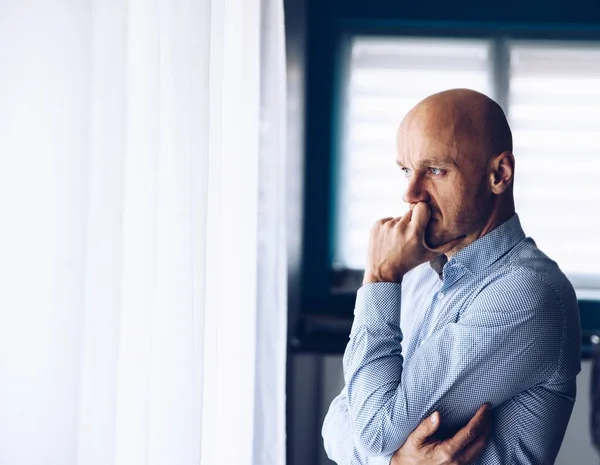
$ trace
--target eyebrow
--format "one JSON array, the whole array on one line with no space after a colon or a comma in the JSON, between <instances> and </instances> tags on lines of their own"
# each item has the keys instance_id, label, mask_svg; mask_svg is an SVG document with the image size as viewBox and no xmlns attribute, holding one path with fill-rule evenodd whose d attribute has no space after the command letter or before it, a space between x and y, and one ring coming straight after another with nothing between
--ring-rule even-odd
<instances>
[{"instance_id":1,"label":"eyebrow","mask_svg":"<svg viewBox=\"0 0 600 465\"><path fill-rule=\"evenodd\" d=\"M454 160L450 160L444 161L431 158L426 158L428 159L421 160L419 164L422 167L436 166L443 167L455 167L457 166ZM396 164L402 168L406 167L398 160L396 160Z\"/></svg>"}]
</instances>

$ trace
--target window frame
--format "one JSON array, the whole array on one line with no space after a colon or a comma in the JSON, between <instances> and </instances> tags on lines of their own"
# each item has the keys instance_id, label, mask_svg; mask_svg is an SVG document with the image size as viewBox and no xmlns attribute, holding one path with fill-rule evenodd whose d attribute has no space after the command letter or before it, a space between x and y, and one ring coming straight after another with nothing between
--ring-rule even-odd
<instances>
[{"instance_id":1,"label":"window frame","mask_svg":"<svg viewBox=\"0 0 600 465\"><path fill-rule=\"evenodd\" d=\"M341 19L319 37L321 43L309 43L307 103L306 108L306 144L302 267L301 310L298 327L290 341L293 350L304 352L341 353L346 344L353 313L356 289L362 279L362 271L332 269L335 242L337 193L344 121L345 81L352 38L357 36L386 37L393 36L406 37L469 39L491 40L494 94L495 98L508 115L509 77L510 69L509 41L547 42L551 41L600 43L600 26L586 25L503 23L444 21L426 21ZM582 357L589 357L591 350L590 335L600 333L600 299L594 295L579 299L583 337Z\"/></svg>"}]
</instances>

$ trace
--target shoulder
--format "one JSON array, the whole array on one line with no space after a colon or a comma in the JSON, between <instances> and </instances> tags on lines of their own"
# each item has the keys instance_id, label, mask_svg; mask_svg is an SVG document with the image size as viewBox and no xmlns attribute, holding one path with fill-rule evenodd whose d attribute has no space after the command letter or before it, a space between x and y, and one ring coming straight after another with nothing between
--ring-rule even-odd
<instances>
[{"instance_id":1,"label":"shoulder","mask_svg":"<svg viewBox=\"0 0 600 465\"><path fill-rule=\"evenodd\" d=\"M574 288L557 263L540 250L532 239L526 237L504 257L499 264L497 277L489 282L479 293L479 312L483 307L496 308L496 318L500 312L505 320L519 321L522 331L530 336L531 340L551 351L557 352L560 369L557 374L571 378L579 372L581 351L581 327L578 303ZM494 299L501 304L495 306L490 304Z\"/></svg>"},{"instance_id":2,"label":"shoulder","mask_svg":"<svg viewBox=\"0 0 600 465\"><path fill-rule=\"evenodd\" d=\"M571 305L577 301L573 287L556 262L551 259L540 250L532 239L526 237L495 263L486 271L480 282L479 290L482 297L492 294L502 294L509 300L517 300L523 302L548 301L563 305Z\"/></svg>"},{"instance_id":3,"label":"shoulder","mask_svg":"<svg viewBox=\"0 0 600 465\"><path fill-rule=\"evenodd\" d=\"M531 238L526 238L510 251L505 260L508 272L506 278L508 283L517 290L529 289L531 293L536 293L540 299L555 301L564 307L577 307L577 298L572 285L557 263L540 250Z\"/></svg>"},{"instance_id":4,"label":"shoulder","mask_svg":"<svg viewBox=\"0 0 600 465\"><path fill-rule=\"evenodd\" d=\"M481 282L466 312L483 324L504 325L518 327L538 340L553 341L559 344L568 338L570 350L574 355L578 351L577 346L580 342L580 333L579 312L576 295L572 285L556 263L539 250L531 239L524 239L506 255L496 263Z\"/></svg>"}]
</instances>

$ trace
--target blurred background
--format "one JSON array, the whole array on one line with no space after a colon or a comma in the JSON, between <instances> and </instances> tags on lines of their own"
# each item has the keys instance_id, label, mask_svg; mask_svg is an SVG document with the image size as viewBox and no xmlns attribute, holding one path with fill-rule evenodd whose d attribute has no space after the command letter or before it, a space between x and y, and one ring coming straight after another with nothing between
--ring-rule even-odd
<instances>
[{"instance_id":1,"label":"blurred background","mask_svg":"<svg viewBox=\"0 0 600 465\"><path fill-rule=\"evenodd\" d=\"M516 161L515 203L526 234L534 238L541 249L557 262L575 286L579 299L583 332L582 371L578 379L578 399L556 464L593 464L600 460L592 444L589 425L592 340L600 331L600 220L600 2L579 0L485 2L474 0L443 1L355 0L285 0L288 83L288 172L289 340L287 398L288 465L331 464L324 454L320 430L328 405L343 387L341 360L352 320L354 297L361 280L369 227L376 218L402 214L403 177L395 165L395 129L408 109L429 94L450 88L464 87L482 91L501 104L512 126Z\"/></svg>"}]
</instances>

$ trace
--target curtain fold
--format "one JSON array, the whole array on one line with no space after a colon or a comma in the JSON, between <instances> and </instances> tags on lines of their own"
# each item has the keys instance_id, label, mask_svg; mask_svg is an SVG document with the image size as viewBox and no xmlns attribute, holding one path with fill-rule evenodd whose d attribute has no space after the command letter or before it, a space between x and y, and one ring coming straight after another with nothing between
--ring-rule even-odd
<instances>
[{"instance_id":1,"label":"curtain fold","mask_svg":"<svg viewBox=\"0 0 600 465\"><path fill-rule=\"evenodd\" d=\"M287 326L284 229L285 80L282 0L66 0L51 7L44 3L11 1L0 4L0 159L0 206L4 225L0 237L0 463L10 465L209 465L221 463L273 465L285 463L285 363Z\"/></svg>"},{"instance_id":2,"label":"curtain fold","mask_svg":"<svg viewBox=\"0 0 600 465\"><path fill-rule=\"evenodd\" d=\"M253 464L276 465L285 463L285 373L279 369L273 370L273 365L264 362L272 359L276 367L286 367L286 334L278 329L287 328L287 313L278 310L287 307L287 272L286 259L285 200L286 158L279 155L286 153L287 142L286 137L286 74L284 12L282 2L278 0L261 0L261 39L260 122L260 134L258 224L258 304L257 333L255 416L254 424L256 436Z\"/></svg>"}]
</instances>

